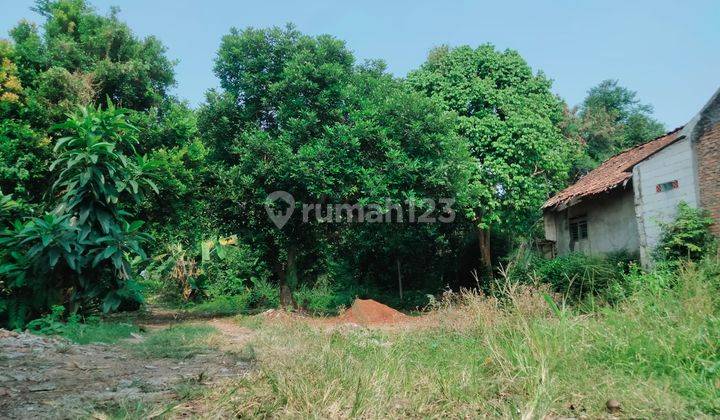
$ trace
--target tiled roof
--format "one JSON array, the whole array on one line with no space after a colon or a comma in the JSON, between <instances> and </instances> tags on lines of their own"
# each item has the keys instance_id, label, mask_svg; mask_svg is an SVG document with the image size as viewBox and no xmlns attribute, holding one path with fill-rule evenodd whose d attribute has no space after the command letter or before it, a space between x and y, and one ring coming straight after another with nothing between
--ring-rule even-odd
<instances>
[{"instance_id":1,"label":"tiled roof","mask_svg":"<svg viewBox=\"0 0 720 420\"><path fill-rule=\"evenodd\" d=\"M679 137L682 127L678 127L662 136L615 155L581 178L574 184L559 192L544 203L543 209L566 205L574 200L607 191L621 185L625 185L632 176L632 169L635 165L676 141Z\"/></svg>"}]
</instances>

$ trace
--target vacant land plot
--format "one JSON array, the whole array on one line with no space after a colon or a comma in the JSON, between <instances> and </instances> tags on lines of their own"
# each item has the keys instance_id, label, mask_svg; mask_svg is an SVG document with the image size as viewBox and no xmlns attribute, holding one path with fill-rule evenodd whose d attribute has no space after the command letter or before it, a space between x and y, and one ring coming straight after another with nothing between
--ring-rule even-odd
<instances>
[{"instance_id":1,"label":"vacant land plot","mask_svg":"<svg viewBox=\"0 0 720 420\"><path fill-rule=\"evenodd\" d=\"M479 415L532 418L547 417L691 417L720 415L720 325L716 270L689 268L681 273L676 287L640 293L619 307L582 313L555 305L545 291L518 285L507 290L506 298L500 300L475 294L448 295L424 316L408 317L375 302L363 301L336 318L315 318L273 310L256 316L197 320L169 321L167 317L146 321L140 332L113 344L76 345L59 339L4 332L0 341L1 410L9 417L43 416L150 417L318 417L323 418L474 417Z\"/></svg>"}]
</instances>

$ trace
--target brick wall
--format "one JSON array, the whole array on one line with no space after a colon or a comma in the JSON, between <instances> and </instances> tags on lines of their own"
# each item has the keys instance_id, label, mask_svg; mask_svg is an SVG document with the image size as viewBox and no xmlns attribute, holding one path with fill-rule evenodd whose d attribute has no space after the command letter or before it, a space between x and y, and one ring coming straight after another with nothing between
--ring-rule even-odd
<instances>
[{"instance_id":1,"label":"brick wall","mask_svg":"<svg viewBox=\"0 0 720 420\"><path fill-rule=\"evenodd\" d=\"M720 236L720 123L717 123L713 126L705 129L701 136L698 139L696 146L698 167L700 203L702 207L708 210L716 221L712 228L715 234Z\"/></svg>"}]
</instances>

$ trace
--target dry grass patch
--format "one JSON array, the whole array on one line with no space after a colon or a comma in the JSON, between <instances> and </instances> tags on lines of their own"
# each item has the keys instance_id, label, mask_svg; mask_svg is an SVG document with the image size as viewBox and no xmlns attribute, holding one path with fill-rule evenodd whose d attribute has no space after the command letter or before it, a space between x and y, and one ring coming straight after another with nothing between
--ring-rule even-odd
<instances>
[{"instance_id":1,"label":"dry grass patch","mask_svg":"<svg viewBox=\"0 0 720 420\"><path fill-rule=\"evenodd\" d=\"M343 326L329 328L304 322L284 323L266 322L256 327L252 344L257 360L257 370L228 389L214 391L205 401L209 416L346 418L455 417L495 416L533 418L550 415L604 417L608 398L620 401L623 415L643 417L682 417L720 414L720 389L716 386L719 344L711 338L720 336L716 283L708 280L708 272L695 269L685 273L677 287L657 295L642 293L619 308L608 308L590 315L582 315L550 303L547 292L513 286L502 301L472 293L445 296L432 312L420 320L390 329L373 329Z\"/></svg>"}]
</instances>

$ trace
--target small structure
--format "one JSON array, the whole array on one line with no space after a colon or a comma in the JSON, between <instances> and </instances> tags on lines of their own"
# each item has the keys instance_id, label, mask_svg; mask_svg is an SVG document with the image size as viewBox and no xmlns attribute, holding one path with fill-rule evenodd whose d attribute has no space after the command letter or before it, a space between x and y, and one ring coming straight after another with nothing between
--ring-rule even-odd
<instances>
[{"instance_id":1,"label":"small structure","mask_svg":"<svg viewBox=\"0 0 720 420\"><path fill-rule=\"evenodd\" d=\"M612 157L568 187L549 199L543 206L545 234L546 239L555 243L555 254L560 255L575 251L590 254L603 254L622 251L639 255L643 265L651 265L651 256L660 239L662 222L674 220L678 203L684 201L691 205L708 209L716 222L720 221L720 88L697 115L684 126ZM711 227L716 235L720 235L720 223Z\"/></svg>"}]
</instances>

